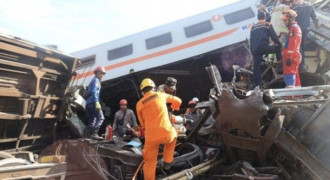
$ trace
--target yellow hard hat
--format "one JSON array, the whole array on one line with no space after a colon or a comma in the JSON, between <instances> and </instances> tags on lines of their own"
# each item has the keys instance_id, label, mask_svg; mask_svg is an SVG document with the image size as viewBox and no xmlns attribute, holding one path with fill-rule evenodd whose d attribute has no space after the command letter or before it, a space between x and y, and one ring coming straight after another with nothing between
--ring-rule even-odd
<instances>
[{"instance_id":1,"label":"yellow hard hat","mask_svg":"<svg viewBox=\"0 0 330 180\"><path fill-rule=\"evenodd\" d=\"M154 82L149 78L145 78L141 83L140 88L140 90L144 89L146 87L156 87Z\"/></svg>"}]
</instances>

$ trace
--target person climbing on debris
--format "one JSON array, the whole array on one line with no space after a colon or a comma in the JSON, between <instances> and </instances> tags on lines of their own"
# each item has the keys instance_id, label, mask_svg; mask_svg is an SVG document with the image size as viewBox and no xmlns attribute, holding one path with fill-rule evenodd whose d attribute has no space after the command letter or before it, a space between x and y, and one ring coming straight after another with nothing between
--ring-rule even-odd
<instances>
[{"instance_id":1,"label":"person climbing on debris","mask_svg":"<svg viewBox=\"0 0 330 180\"><path fill-rule=\"evenodd\" d=\"M199 109L195 108L195 107L197 103L196 101L192 100L190 100L188 104L188 106L190 110L190 112L188 112L185 116L186 119L194 120L193 121L187 129L192 129L193 127L194 129L195 123L196 125L199 120L202 114L201 113Z\"/></svg>"},{"instance_id":2,"label":"person climbing on debris","mask_svg":"<svg viewBox=\"0 0 330 180\"><path fill-rule=\"evenodd\" d=\"M258 12L258 22L251 27L250 38L250 46L251 52L253 56L253 74L254 86L260 86L262 78L261 75L261 63L263 59L263 55L266 55L272 53L276 53L276 57L278 61L282 61L281 48L282 46L276 35L275 31L270 23L265 21L266 17L266 16L265 12ZM270 46L269 43L269 38L270 38L274 41L276 45Z\"/></svg>"},{"instance_id":3,"label":"person climbing on debris","mask_svg":"<svg viewBox=\"0 0 330 180\"><path fill-rule=\"evenodd\" d=\"M115 114L115 116L113 126L113 130L115 134L119 137L123 137L124 135L131 134L130 127L134 128L138 126L136 121L136 117L133 111L133 110L127 108L127 105L128 103L126 99L121 99L119 103L120 107L120 111L119 109Z\"/></svg>"},{"instance_id":4,"label":"person climbing on debris","mask_svg":"<svg viewBox=\"0 0 330 180\"><path fill-rule=\"evenodd\" d=\"M176 93L176 88L177 80L175 78L171 77L167 77L167 78L164 84L160 85L157 89L157 91L162 92L164 92L171 95L175 95Z\"/></svg>"},{"instance_id":5,"label":"person climbing on debris","mask_svg":"<svg viewBox=\"0 0 330 180\"><path fill-rule=\"evenodd\" d=\"M101 80L105 74L106 72L104 67L102 66L98 66L94 71L95 77L93 78L88 86L88 90L87 91L88 97L86 101L86 109L89 115L89 120L86 135L87 138L92 137L90 138L99 139L103 139L98 134L99 129L103 122L104 118L103 111L102 113L100 102Z\"/></svg>"},{"instance_id":6,"label":"person climbing on debris","mask_svg":"<svg viewBox=\"0 0 330 180\"><path fill-rule=\"evenodd\" d=\"M178 134L176 130L172 125L169 118L166 103L171 103L171 108L175 110L179 110L181 103L181 99L175 96L171 95L161 92L155 92L154 90L156 86L152 80L147 78L141 82L140 89L142 91L143 97L139 101L136 106L137 113L139 121L141 126L145 128L145 144L143 150L143 155L144 163L143 169L144 175L144 179L151 180L155 179L157 160L158 153L160 144L164 144L163 159L164 163L161 167L166 170L170 169L173 159L174 151L177 139Z\"/></svg>"},{"instance_id":7,"label":"person climbing on debris","mask_svg":"<svg viewBox=\"0 0 330 180\"><path fill-rule=\"evenodd\" d=\"M287 88L292 88L296 86L297 87L301 86L299 72L299 66L301 62L300 45L302 37L302 34L299 26L295 20L297 16L296 12L290 9L290 10L283 11L282 16L282 18L284 22L288 28L289 31L283 46L283 68L284 80Z\"/></svg>"},{"instance_id":8,"label":"person climbing on debris","mask_svg":"<svg viewBox=\"0 0 330 180\"><path fill-rule=\"evenodd\" d=\"M192 108L191 107L188 102L188 108L187 107L186 111L184 115L186 115L190 113ZM193 99L189 101L190 102L194 101L196 105L199 101L200 100L196 97L193 97L195 98L191 98ZM196 110L199 111L201 114L201 110L199 109Z\"/></svg>"},{"instance_id":9,"label":"person climbing on debris","mask_svg":"<svg viewBox=\"0 0 330 180\"><path fill-rule=\"evenodd\" d=\"M175 95L176 93L176 88L177 80L175 78L171 77L167 77L167 78L164 84L163 84L159 86L158 86L156 91L159 92L168 93L166 94ZM174 116L172 111L171 104L169 103L167 103L168 114L170 119L171 119L172 122L176 121L175 120L175 114Z\"/></svg>"},{"instance_id":10,"label":"person climbing on debris","mask_svg":"<svg viewBox=\"0 0 330 180\"><path fill-rule=\"evenodd\" d=\"M308 3L303 1L304 0L293 0L293 3L292 8L297 14L296 21L299 26L300 27L302 36L301 35L300 53L302 57L301 60L301 64L299 68L300 71L307 71L308 67L305 62L305 53L304 53L307 35L308 35L310 26L310 18L312 19L315 26L317 28L319 27L318 20L314 10L313 6Z\"/></svg>"}]
</instances>

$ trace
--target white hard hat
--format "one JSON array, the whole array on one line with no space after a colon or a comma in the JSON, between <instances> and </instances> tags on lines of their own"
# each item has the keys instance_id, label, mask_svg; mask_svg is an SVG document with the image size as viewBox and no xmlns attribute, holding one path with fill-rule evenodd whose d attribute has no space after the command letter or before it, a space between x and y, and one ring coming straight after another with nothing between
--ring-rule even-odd
<instances>
[{"instance_id":1,"label":"white hard hat","mask_svg":"<svg viewBox=\"0 0 330 180\"><path fill-rule=\"evenodd\" d=\"M192 100L196 102L199 102L199 99L196 97L195 96Z\"/></svg>"}]
</instances>

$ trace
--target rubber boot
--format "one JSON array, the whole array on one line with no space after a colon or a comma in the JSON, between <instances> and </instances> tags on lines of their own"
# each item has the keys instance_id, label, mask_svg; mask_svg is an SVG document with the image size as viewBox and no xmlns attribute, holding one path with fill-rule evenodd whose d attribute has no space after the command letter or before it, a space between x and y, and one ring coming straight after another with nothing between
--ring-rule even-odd
<instances>
[{"instance_id":1,"label":"rubber boot","mask_svg":"<svg viewBox=\"0 0 330 180\"><path fill-rule=\"evenodd\" d=\"M99 127L95 127L92 135L91 136L92 139L98 140L102 140L105 138L100 137L98 134L98 132L100 128Z\"/></svg>"},{"instance_id":2,"label":"rubber boot","mask_svg":"<svg viewBox=\"0 0 330 180\"><path fill-rule=\"evenodd\" d=\"M164 170L169 170L171 167L172 163L168 163L164 162L162 168Z\"/></svg>"},{"instance_id":3,"label":"rubber boot","mask_svg":"<svg viewBox=\"0 0 330 180\"><path fill-rule=\"evenodd\" d=\"M84 132L84 133L83 137L86 138L90 138L92 134L93 130L92 128L88 127L87 127Z\"/></svg>"}]
</instances>

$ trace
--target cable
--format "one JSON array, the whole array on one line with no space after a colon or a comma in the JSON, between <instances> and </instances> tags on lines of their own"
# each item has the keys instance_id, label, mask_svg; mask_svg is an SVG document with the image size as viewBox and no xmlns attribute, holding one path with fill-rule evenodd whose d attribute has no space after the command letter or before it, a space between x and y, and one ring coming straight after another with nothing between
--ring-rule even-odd
<instances>
[{"instance_id":1,"label":"cable","mask_svg":"<svg viewBox=\"0 0 330 180\"><path fill-rule=\"evenodd\" d=\"M102 176L102 173L101 175L95 167L94 169L94 167L91 163L87 158L87 156L84 150L83 155L83 156L87 163L92 167L95 172L99 174L102 178L107 179L107 178Z\"/></svg>"},{"instance_id":2,"label":"cable","mask_svg":"<svg viewBox=\"0 0 330 180\"><path fill-rule=\"evenodd\" d=\"M104 171L102 167L101 166L99 161L97 161L97 159L99 156L97 152L97 150L95 156L96 156L96 160L94 160L90 157L92 156L88 154L84 151L83 152L83 157L86 161L93 169L96 173L100 175L102 178L107 180L108 179L106 175L105 176ZM120 180L118 179L112 175L108 173L107 174L107 170L105 173L110 177L115 180ZM94 167L90 161L90 160L87 159L88 155L91 159L91 161L93 161L97 167L97 168Z\"/></svg>"},{"instance_id":3,"label":"cable","mask_svg":"<svg viewBox=\"0 0 330 180\"><path fill-rule=\"evenodd\" d=\"M142 161L135 172L133 178L132 176L132 180L135 180L138 173L144 163L144 160L142 160Z\"/></svg>"}]
</instances>

